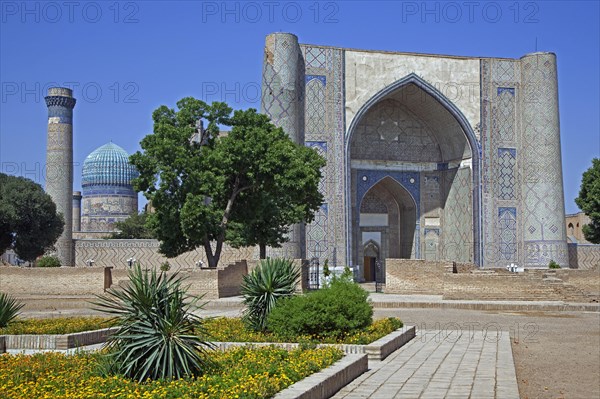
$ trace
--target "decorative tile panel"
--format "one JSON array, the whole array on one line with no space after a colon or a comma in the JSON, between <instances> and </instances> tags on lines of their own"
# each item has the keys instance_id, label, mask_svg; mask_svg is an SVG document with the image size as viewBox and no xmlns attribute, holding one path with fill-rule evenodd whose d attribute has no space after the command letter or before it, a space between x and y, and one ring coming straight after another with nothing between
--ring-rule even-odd
<instances>
[{"instance_id":1,"label":"decorative tile panel","mask_svg":"<svg viewBox=\"0 0 600 399\"><path fill-rule=\"evenodd\" d=\"M511 142L515 140L515 88L508 88L498 87L496 101L493 108L493 126L494 132L498 135L497 140L502 143Z\"/></svg>"},{"instance_id":2,"label":"decorative tile panel","mask_svg":"<svg viewBox=\"0 0 600 399\"><path fill-rule=\"evenodd\" d=\"M499 242L499 257L500 261L511 262L515 262L518 260L517 253L517 220L516 208L512 207L500 207L498 210L498 216L497 223Z\"/></svg>"},{"instance_id":3,"label":"decorative tile panel","mask_svg":"<svg viewBox=\"0 0 600 399\"><path fill-rule=\"evenodd\" d=\"M306 133L311 134L323 134L326 129L326 120L325 99L326 95L324 79L322 81L318 79L313 79L309 81L307 79L306 92Z\"/></svg>"},{"instance_id":4,"label":"decorative tile panel","mask_svg":"<svg viewBox=\"0 0 600 399\"><path fill-rule=\"evenodd\" d=\"M305 118L306 123L305 134L306 145L316 149L327 161L319 187L325 198L328 210L327 222L325 225L327 242L317 240L313 233L319 231L312 228L317 223L324 224L317 220L307 227L306 237L307 245L307 252L319 253L320 262L329 259L331 265L337 264L341 265L346 263L345 187L344 162L344 109L343 98L344 52L340 49L300 45L305 64L305 74L304 83L306 87Z\"/></svg>"},{"instance_id":5,"label":"decorative tile panel","mask_svg":"<svg viewBox=\"0 0 600 399\"><path fill-rule=\"evenodd\" d=\"M307 258L311 259L315 257L323 261L328 258L331 262L328 239L329 233L327 224L328 218L328 204L324 203L316 214L313 222L307 226L306 232L307 236L306 242L307 248Z\"/></svg>"},{"instance_id":6,"label":"decorative tile panel","mask_svg":"<svg viewBox=\"0 0 600 399\"><path fill-rule=\"evenodd\" d=\"M511 200L516 198L516 173L515 169L516 161L516 150L509 148L498 148L497 167L497 177L495 181L497 193L496 194L497 198L504 200Z\"/></svg>"}]
</instances>

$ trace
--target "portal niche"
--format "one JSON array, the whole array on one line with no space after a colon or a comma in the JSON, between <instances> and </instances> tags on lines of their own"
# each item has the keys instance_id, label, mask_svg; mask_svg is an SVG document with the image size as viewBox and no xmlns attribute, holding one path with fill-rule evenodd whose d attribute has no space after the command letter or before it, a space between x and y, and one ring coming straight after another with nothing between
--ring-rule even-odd
<instances>
[{"instance_id":1,"label":"portal niche","mask_svg":"<svg viewBox=\"0 0 600 399\"><path fill-rule=\"evenodd\" d=\"M360 244L358 258L363 260L363 272L366 282L372 277L367 270L371 264L365 262L373 257L365 252L369 243L377 246L377 258L383 263L386 258L409 258L414 257L415 247L415 234L417 218L416 205L414 200L408 191L392 177L384 177L366 192L360 204L358 227L359 236L357 240Z\"/></svg>"}]
</instances>

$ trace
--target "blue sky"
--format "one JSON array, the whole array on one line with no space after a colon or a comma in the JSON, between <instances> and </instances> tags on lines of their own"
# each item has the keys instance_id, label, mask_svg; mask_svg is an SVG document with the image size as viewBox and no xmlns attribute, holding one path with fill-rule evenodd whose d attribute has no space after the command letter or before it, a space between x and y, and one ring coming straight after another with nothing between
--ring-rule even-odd
<instances>
[{"instance_id":1,"label":"blue sky","mask_svg":"<svg viewBox=\"0 0 600 399\"><path fill-rule=\"evenodd\" d=\"M320 44L351 48L458 55L518 58L536 50L556 52L558 61L562 153L566 212L577 212L573 199L577 196L582 174L600 154L600 51L599 2L524 1L516 2L458 1L454 2L268 1L232 2L210 1L39 2L1 1L0 42L0 171L25 176L43 184L45 155L47 112L43 99L47 87L55 84L73 87L77 102L74 121L75 190L80 188L81 164L89 152L111 140L131 153L139 149L139 140L152 131L151 112L162 104L173 106L181 97L192 96L208 101L225 101L235 108L260 108L259 92L264 38L268 33L280 31L296 33L302 43Z\"/></svg>"}]
</instances>

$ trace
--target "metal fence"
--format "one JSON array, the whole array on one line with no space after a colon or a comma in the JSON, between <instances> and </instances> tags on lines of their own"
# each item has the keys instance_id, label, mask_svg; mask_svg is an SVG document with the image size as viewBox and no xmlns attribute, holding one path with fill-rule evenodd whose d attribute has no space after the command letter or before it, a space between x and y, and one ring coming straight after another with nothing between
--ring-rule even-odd
<instances>
[{"instance_id":1,"label":"metal fence","mask_svg":"<svg viewBox=\"0 0 600 399\"><path fill-rule=\"evenodd\" d=\"M315 257L311 259L309 263L308 279L306 287L310 290L315 290L320 288L320 276L319 263L319 259Z\"/></svg>"},{"instance_id":2,"label":"metal fence","mask_svg":"<svg viewBox=\"0 0 600 399\"><path fill-rule=\"evenodd\" d=\"M375 291L379 293L383 293L383 288L385 284L385 275L382 262L378 259L377 259L375 263Z\"/></svg>"}]
</instances>

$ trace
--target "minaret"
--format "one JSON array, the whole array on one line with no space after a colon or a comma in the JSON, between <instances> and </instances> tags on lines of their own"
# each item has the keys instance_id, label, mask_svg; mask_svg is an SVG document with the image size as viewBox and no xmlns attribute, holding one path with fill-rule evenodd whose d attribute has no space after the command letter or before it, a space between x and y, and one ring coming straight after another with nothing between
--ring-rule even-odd
<instances>
[{"instance_id":1,"label":"minaret","mask_svg":"<svg viewBox=\"0 0 600 399\"><path fill-rule=\"evenodd\" d=\"M56 205L58 213L62 214L65 222L63 232L55 244L57 254L62 266L74 266L72 232L73 225L72 221L73 181L73 136L72 121L73 111L76 101L73 97L71 89L54 87L49 89L45 99L48 109L48 114L46 176L46 191L51 197Z\"/></svg>"}]
</instances>

